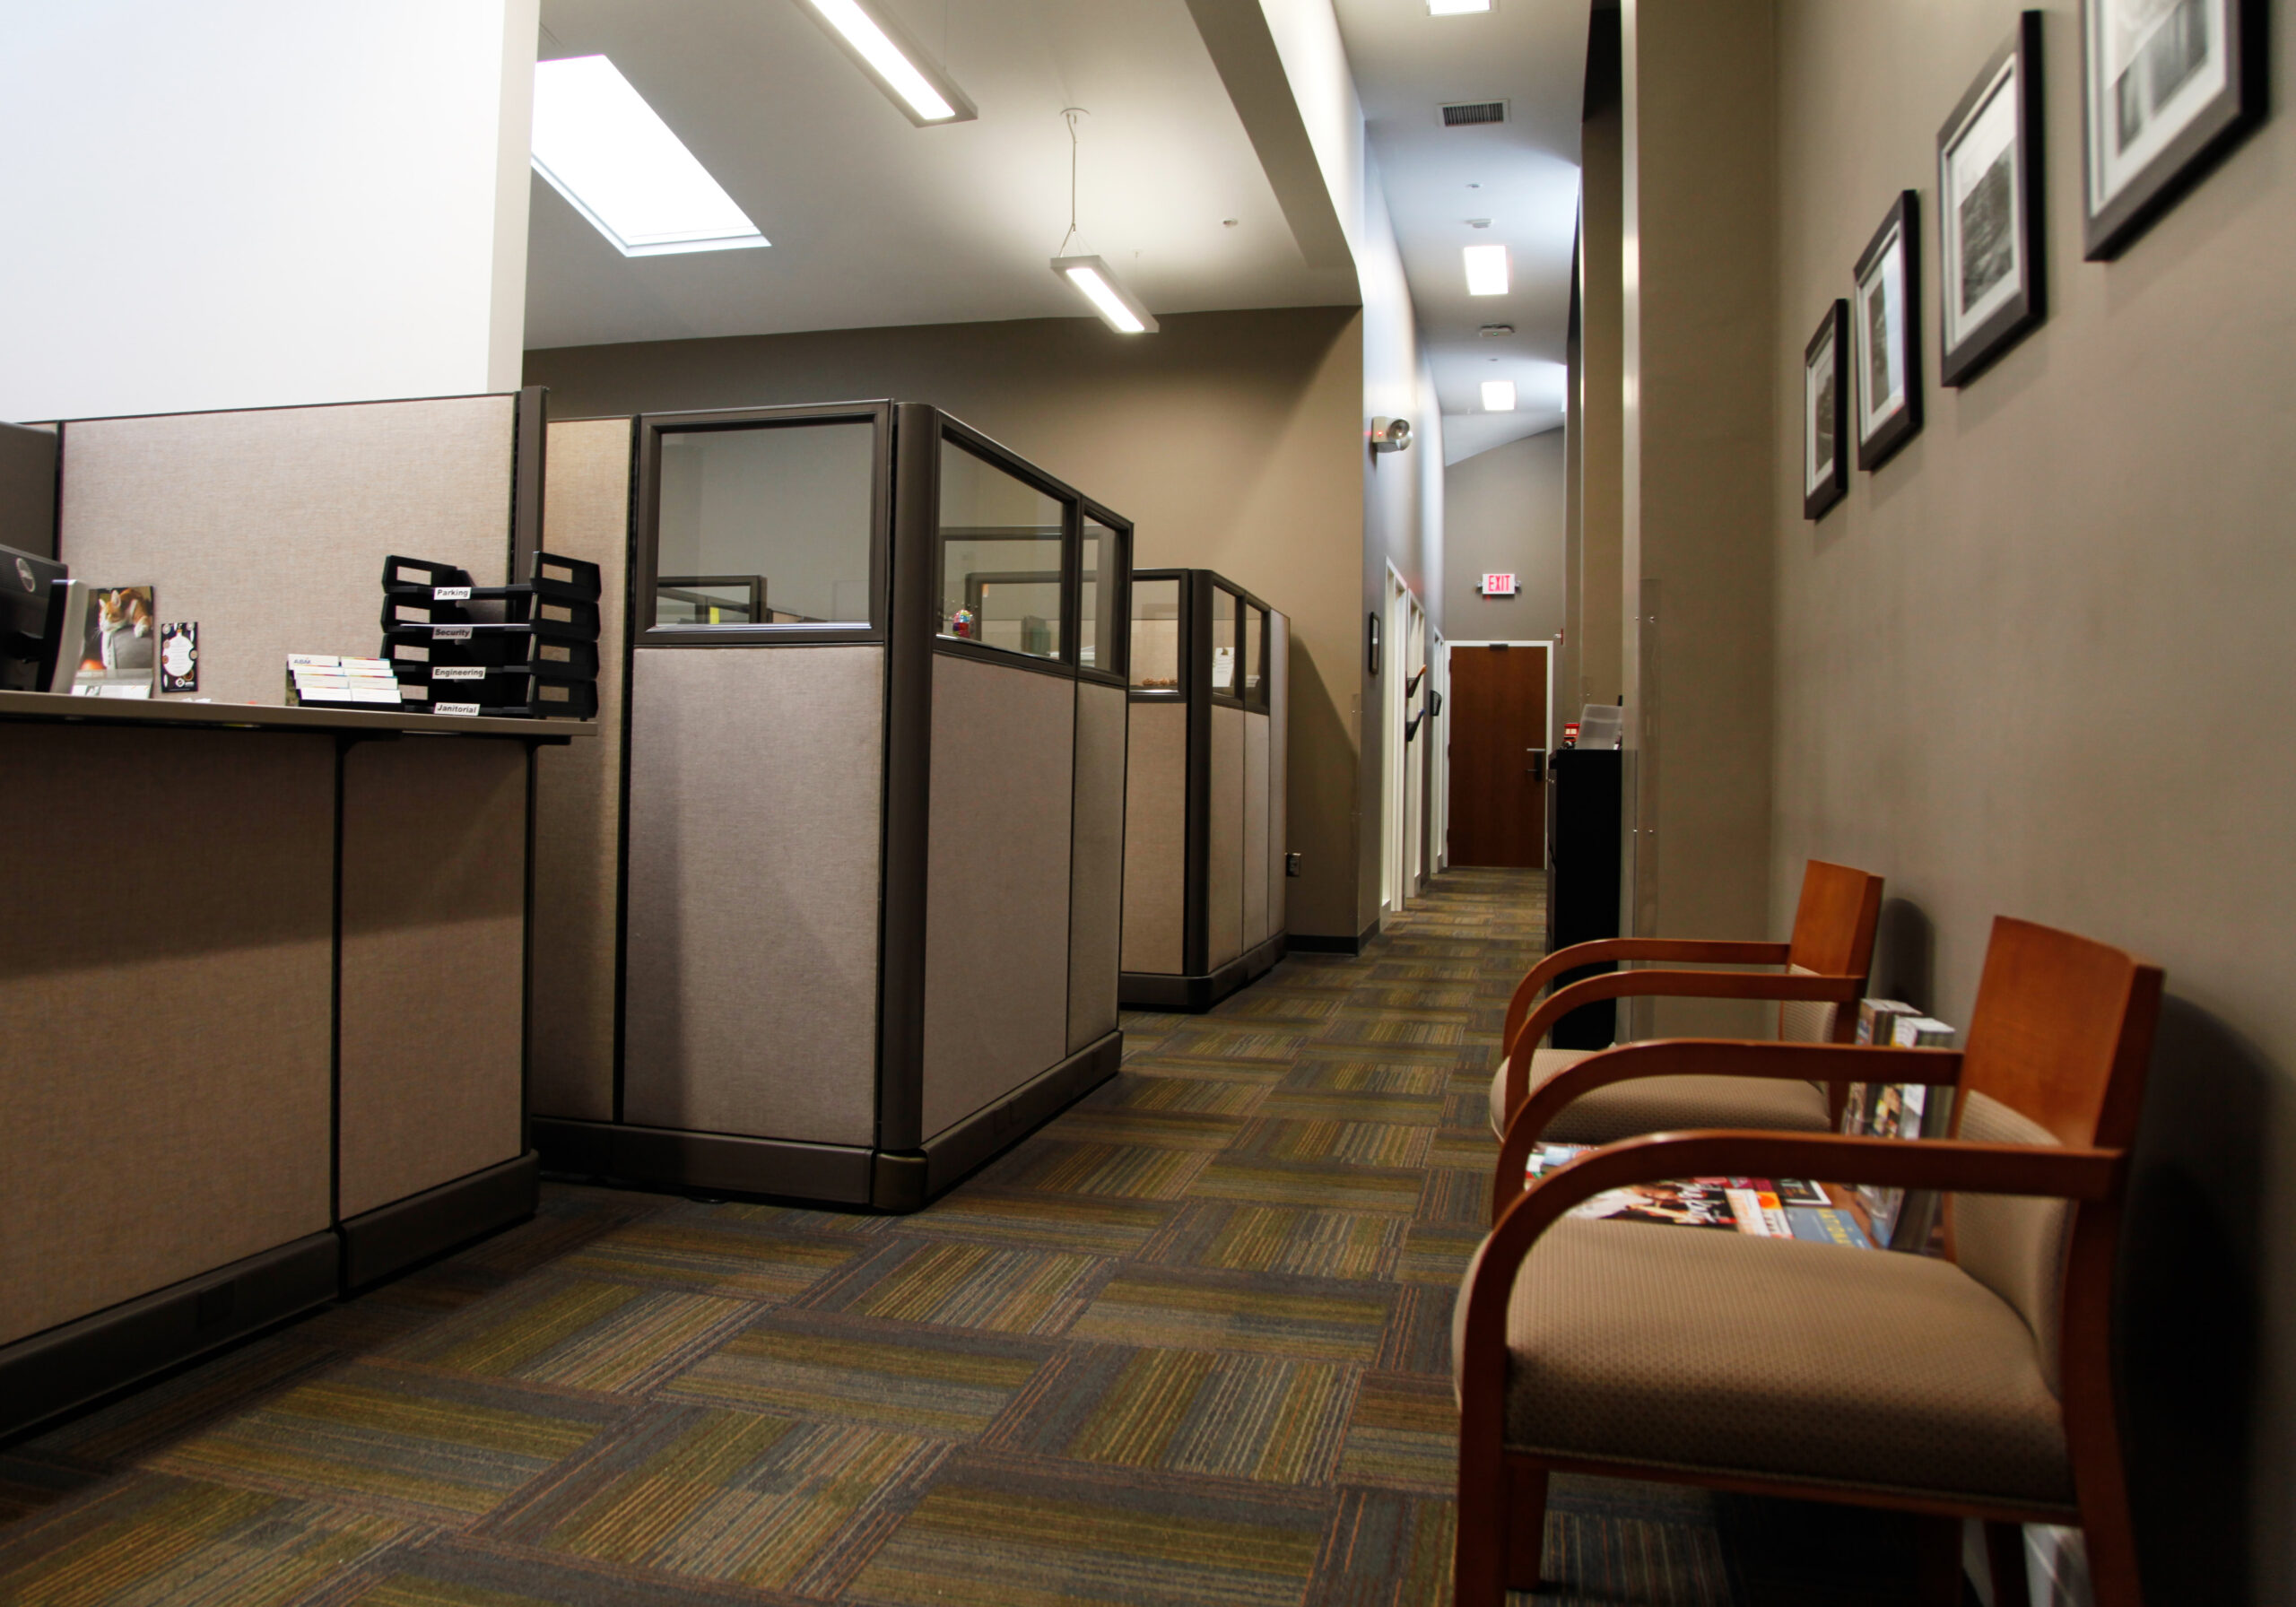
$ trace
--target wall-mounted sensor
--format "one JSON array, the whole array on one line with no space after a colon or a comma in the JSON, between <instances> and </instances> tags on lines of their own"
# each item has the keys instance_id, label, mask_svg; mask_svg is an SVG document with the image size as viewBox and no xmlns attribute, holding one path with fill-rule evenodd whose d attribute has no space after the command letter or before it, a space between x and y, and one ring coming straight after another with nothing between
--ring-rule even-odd
<instances>
[{"instance_id":1,"label":"wall-mounted sensor","mask_svg":"<svg viewBox=\"0 0 2296 1607\"><path fill-rule=\"evenodd\" d=\"M1375 418L1370 421L1370 442L1373 453L1396 452L1408 448L1412 443L1412 429L1408 419Z\"/></svg>"},{"instance_id":2,"label":"wall-mounted sensor","mask_svg":"<svg viewBox=\"0 0 2296 1607\"><path fill-rule=\"evenodd\" d=\"M1299 852L1290 852L1285 855L1285 867L1286 876L1290 878L1299 878L1302 873L1303 855Z\"/></svg>"}]
</instances>

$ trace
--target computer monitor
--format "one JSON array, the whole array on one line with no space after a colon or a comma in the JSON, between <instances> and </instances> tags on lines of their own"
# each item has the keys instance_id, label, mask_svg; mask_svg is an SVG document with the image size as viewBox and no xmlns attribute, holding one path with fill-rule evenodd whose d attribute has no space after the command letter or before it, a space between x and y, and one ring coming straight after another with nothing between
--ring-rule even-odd
<instances>
[{"instance_id":1,"label":"computer monitor","mask_svg":"<svg viewBox=\"0 0 2296 1607\"><path fill-rule=\"evenodd\" d=\"M70 579L66 565L0 545L0 691L70 691L85 627L86 586Z\"/></svg>"}]
</instances>

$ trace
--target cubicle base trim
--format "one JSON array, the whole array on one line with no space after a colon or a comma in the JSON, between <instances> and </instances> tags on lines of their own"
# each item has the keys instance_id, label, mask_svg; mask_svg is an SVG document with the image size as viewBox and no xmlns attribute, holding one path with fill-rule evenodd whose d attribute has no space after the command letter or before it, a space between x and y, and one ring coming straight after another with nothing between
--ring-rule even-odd
<instances>
[{"instance_id":1,"label":"cubicle base trim","mask_svg":"<svg viewBox=\"0 0 2296 1607\"><path fill-rule=\"evenodd\" d=\"M24 1429L333 1299L337 1292L342 1245L334 1231L323 1231L216 1269L0 1348L0 1436Z\"/></svg>"},{"instance_id":2,"label":"cubicle base trim","mask_svg":"<svg viewBox=\"0 0 2296 1607\"><path fill-rule=\"evenodd\" d=\"M1109 1033L914 1151L891 1151L538 1116L530 1125L542 1163L552 1170L674 1188L715 1190L903 1213L915 1212L1117 1073L1122 1059L1121 1030Z\"/></svg>"},{"instance_id":3,"label":"cubicle base trim","mask_svg":"<svg viewBox=\"0 0 2296 1607\"><path fill-rule=\"evenodd\" d=\"M342 1286L347 1291L363 1288L441 1252L533 1216L539 1203L539 1157L532 1150L517 1158L343 1221Z\"/></svg>"},{"instance_id":4,"label":"cubicle base trim","mask_svg":"<svg viewBox=\"0 0 2296 1607\"><path fill-rule=\"evenodd\" d=\"M1356 937L1291 934L1288 940L1290 949L1296 951L1341 954L1352 956L1360 955L1379 934L1382 923L1376 919Z\"/></svg>"},{"instance_id":5,"label":"cubicle base trim","mask_svg":"<svg viewBox=\"0 0 2296 1607\"><path fill-rule=\"evenodd\" d=\"M857 1206L871 1204L874 1152L869 1149L538 1116L529 1125L544 1165L552 1170L620 1179L674 1188L718 1190Z\"/></svg>"},{"instance_id":6,"label":"cubicle base trim","mask_svg":"<svg viewBox=\"0 0 2296 1607\"><path fill-rule=\"evenodd\" d=\"M1089 1090L1116 1075L1122 1060L1122 1031L1112 1031L1012 1092L1005 1098L935 1136L924 1146L925 1190L917 1205L938 1195L1066 1108Z\"/></svg>"},{"instance_id":7,"label":"cubicle base trim","mask_svg":"<svg viewBox=\"0 0 2296 1607\"><path fill-rule=\"evenodd\" d=\"M1301 941L1280 934L1205 976L1122 972L1119 977L1119 1004L1127 1008L1193 1013L1202 1013L1271 970L1291 948L1304 948Z\"/></svg>"}]
</instances>

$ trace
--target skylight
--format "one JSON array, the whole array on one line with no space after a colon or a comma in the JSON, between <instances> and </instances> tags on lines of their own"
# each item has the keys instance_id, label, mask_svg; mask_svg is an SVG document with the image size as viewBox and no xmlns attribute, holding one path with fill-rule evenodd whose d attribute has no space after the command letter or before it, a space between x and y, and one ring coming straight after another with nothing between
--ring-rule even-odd
<instances>
[{"instance_id":1,"label":"skylight","mask_svg":"<svg viewBox=\"0 0 2296 1607\"><path fill-rule=\"evenodd\" d=\"M536 63L531 152L533 168L626 256L766 247L770 243L605 56L595 55Z\"/></svg>"},{"instance_id":2,"label":"skylight","mask_svg":"<svg viewBox=\"0 0 2296 1607\"><path fill-rule=\"evenodd\" d=\"M1510 380L1487 380L1481 383L1481 397L1483 412L1513 412L1518 406L1516 384Z\"/></svg>"},{"instance_id":3,"label":"skylight","mask_svg":"<svg viewBox=\"0 0 2296 1607\"><path fill-rule=\"evenodd\" d=\"M1468 292L1472 296L1505 295L1509 289L1510 269L1509 249L1502 244L1468 246L1462 249Z\"/></svg>"}]
</instances>

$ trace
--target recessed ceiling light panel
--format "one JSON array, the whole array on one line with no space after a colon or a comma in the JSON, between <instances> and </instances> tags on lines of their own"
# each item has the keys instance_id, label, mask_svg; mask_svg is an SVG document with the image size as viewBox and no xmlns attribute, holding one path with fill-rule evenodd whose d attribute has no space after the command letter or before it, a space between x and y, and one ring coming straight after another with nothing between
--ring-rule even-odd
<instances>
[{"instance_id":1,"label":"recessed ceiling light panel","mask_svg":"<svg viewBox=\"0 0 2296 1607\"><path fill-rule=\"evenodd\" d=\"M605 56L595 55L539 62L535 65L531 159L535 169L626 256L766 247L770 241Z\"/></svg>"},{"instance_id":2,"label":"recessed ceiling light panel","mask_svg":"<svg viewBox=\"0 0 2296 1607\"><path fill-rule=\"evenodd\" d=\"M1516 411L1517 406L1517 387L1512 380L1489 380L1482 382L1480 388L1483 410L1487 413L1501 413Z\"/></svg>"},{"instance_id":3,"label":"recessed ceiling light panel","mask_svg":"<svg viewBox=\"0 0 2296 1607\"><path fill-rule=\"evenodd\" d=\"M921 50L884 8L874 0L803 0L806 9L916 126L927 126L972 120L978 115L973 105Z\"/></svg>"},{"instance_id":4,"label":"recessed ceiling light panel","mask_svg":"<svg viewBox=\"0 0 2296 1607\"><path fill-rule=\"evenodd\" d=\"M1510 265L1508 247L1498 244L1467 246L1462 248L1468 293L1473 296L1495 296L1508 294L1510 280Z\"/></svg>"},{"instance_id":5,"label":"recessed ceiling light panel","mask_svg":"<svg viewBox=\"0 0 2296 1607\"><path fill-rule=\"evenodd\" d=\"M1465 14L1489 12L1492 9L1493 0L1428 0L1428 14L1437 16Z\"/></svg>"}]
</instances>

